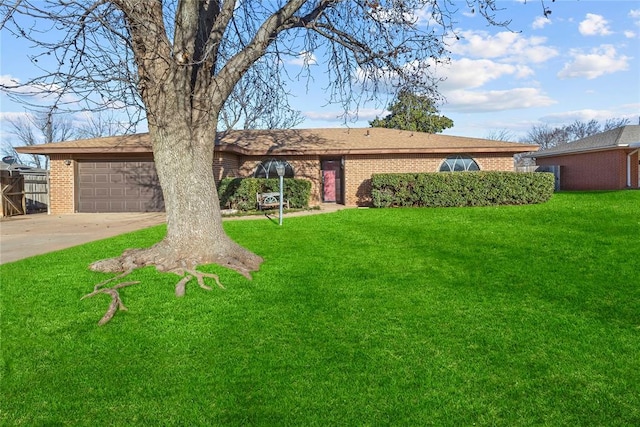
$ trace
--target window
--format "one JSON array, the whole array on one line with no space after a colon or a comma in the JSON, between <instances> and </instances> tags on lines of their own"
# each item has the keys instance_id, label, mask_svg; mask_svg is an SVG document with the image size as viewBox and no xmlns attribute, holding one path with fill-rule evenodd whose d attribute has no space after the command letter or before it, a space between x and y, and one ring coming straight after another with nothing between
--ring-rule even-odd
<instances>
[{"instance_id":1,"label":"window","mask_svg":"<svg viewBox=\"0 0 640 427\"><path fill-rule=\"evenodd\" d=\"M478 165L471 157L467 156L455 155L457 156L450 156L442 163L440 167L439 172L452 172L475 171L479 171L480 169Z\"/></svg>"},{"instance_id":2,"label":"window","mask_svg":"<svg viewBox=\"0 0 640 427\"><path fill-rule=\"evenodd\" d=\"M255 178L279 178L276 169L276 165L280 163L285 165L285 171L284 178L294 178L294 171L291 165L287 161L278 159L269 159L261 162L256 168L254 175Z\"/></svg>"}]
</instances>

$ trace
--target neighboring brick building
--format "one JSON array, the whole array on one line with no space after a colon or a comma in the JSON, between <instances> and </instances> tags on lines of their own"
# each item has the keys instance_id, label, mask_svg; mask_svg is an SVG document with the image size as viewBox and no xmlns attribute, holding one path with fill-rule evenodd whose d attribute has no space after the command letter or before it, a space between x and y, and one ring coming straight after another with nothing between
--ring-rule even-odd
<instances>
[{"instance_id":1,"label":"neighboring brick building","mask_svg":"<svg viewBox=\"0 0 640 427\"><path fill-rule=\"evenodd\" d=\"M553 167L559 175L559 190L612 190L630 188L640 188L639 154L640 148L640 125L628 125L611 130L535 153L530 156L535 157L537 165L549 168Z\"/></svg>"},{"instance_id":2,"label":"neighboring brick building","mask_svg":"<svg viewBox=\"0 0 640 427\"><path fill-rule=\"evenodd\" d=\"M334 202L351 206L366 206L370 204L370 180L373 173L414 172L436 172L444 169L461 170L514 171L513 155L537 150L538 146L489 140L377 128L358 129L254 130L232 131L219 134L216 142L213 167L216 180L228 177L253 177L271 159L284 160L290 164L294 177L308 179L312 184L311 204L315 205L325 202ZM163 209L162 195L153 164L153 158L148 133L72 141L18 148L18 152L49 155L51 163L50 212L55 214L79 212L96 212L155 211Z\"/></svg>"}]
</instances>

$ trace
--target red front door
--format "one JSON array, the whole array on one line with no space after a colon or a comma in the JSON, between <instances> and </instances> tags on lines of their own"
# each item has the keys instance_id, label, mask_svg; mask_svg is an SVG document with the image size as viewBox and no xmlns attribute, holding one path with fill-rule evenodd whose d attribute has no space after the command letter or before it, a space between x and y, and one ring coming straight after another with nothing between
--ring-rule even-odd
<instances>
[{"instance_id":1,"label":"red front door","mask_svg":"<svg viewBox=\"0 0 640 427\"><path fill-rule=\"evenodd\" d=\"M324 170L323 173L323 202L336 202L336 170Z\"/></svg>"},{"instance_id":2,"label":"red front door","mask_svg":"<svg viewBox=\"0 0 640 427\"><path fill-rule=\"evenodd\" d=\"M322 172L323 188L322 192L323 198L323 202L333 202L342 203L342 175L341 160L323 160L321 165Z\"/></svg>"}]
</instances>

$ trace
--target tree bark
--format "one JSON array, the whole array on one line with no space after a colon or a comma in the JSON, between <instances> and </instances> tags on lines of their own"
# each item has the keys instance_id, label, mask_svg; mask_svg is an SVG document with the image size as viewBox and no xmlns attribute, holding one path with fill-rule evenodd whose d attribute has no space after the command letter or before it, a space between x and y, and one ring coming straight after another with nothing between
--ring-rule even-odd
<instances>
[{"instance_id":1,"label":"tree bark","mask_svg":"<svg viewBox=\"0 0 640 427\"><path fill-rule=\"evenodd\" d=\"M198 128L192 129L185 125L171 124L169 129L156 130L154 153L156 166L165 197L165 205L167 216L167 235L163 243L169 246L179 259L188 259L197 254L196 259L189 268L194 268L196 263L205 264L216 263L226 265L247 275L250 271L257 270L262 260L239 246L229 238L223 228L218 195L213 173L213 158L215 142L215 126L206 126L204 131Z\"/></svg>"}]
</instances>

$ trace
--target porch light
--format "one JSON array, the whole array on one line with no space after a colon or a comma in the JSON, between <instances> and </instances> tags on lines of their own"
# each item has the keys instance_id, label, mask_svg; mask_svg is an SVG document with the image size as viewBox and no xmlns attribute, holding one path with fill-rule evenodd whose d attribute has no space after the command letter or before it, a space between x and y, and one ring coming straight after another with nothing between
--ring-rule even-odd
<instances>
[{"instance_id":1,"label":"porch light","mask_svg":"<svg viewBox=\"0 0 640 427\"><path fill-rule=\"evenodd\" d=\"M277 174L278 174L279 178L279 224L281 227L283 220L283 190L284 184L283 180L285 173L285 163L278 161L275 166Z\"/></svg>"}]
</instances>

